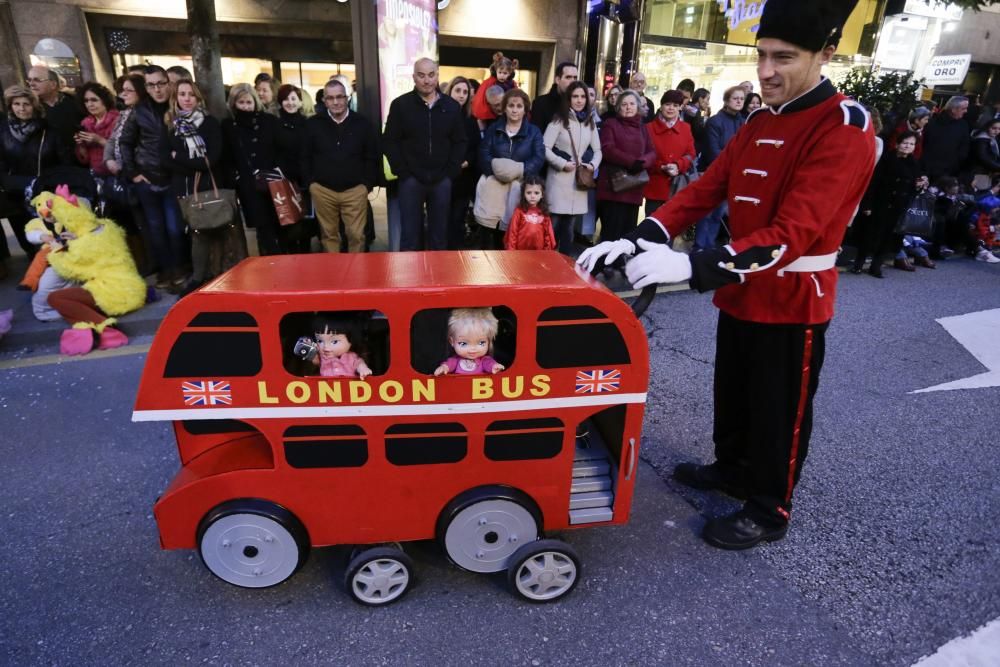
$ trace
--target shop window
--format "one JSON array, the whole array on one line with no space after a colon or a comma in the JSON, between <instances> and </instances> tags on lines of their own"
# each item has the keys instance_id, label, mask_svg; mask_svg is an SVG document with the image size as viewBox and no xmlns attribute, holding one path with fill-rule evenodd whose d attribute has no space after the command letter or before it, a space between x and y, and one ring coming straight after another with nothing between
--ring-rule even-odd
<instances>
[{"instance_id":1,"label":"shop window","mask_svg":"<svg viewBox=\"0 0 1000 667\"><path fill-rule=\"evenodd\" d=\"M250 314L239 312L205 312L195 317L178 337L169 353L163 376L169 378L242 377L254 377L261 371L262 363L259 334L256 321Z\"/></svg>"},{"instance_id":2,"label":"shop window","mask_svg":"<svg viewBox=\"0 0 1000 667\"><path fill-rule=\"evenodd\" d=\"M496 461L532 460L554 458L562 449L565 429L562 421L556 418L542 418L538 419L508 420L493 422L487 428L485 439L485 453L487 458Z\"/></svg>"},{"instance_id":3,"label":"shop window","mask_svg":"<svg viewBox=\"0 0 1000 667\"><path fill-rule=\"evenodd\" d=\"M333 311L292 313L284 316L279 325L279 336L282 347L283 364L286 371L293 375L304 376L318 376L330 372L345 372L345 367L323 359L315 336L322 331L330 331L342 337L330 342L342 346L345 339L349 344L349 352L363 360L375 376L386 374L389 366L389 322L381 312L373 310L360 311ZM346 362L346 371L354 366L352 359L341 359ZM358 377L345 375L331 375L331 377Z\"/></svg>"},{"instance_id":4,"label":"shop window","mask_svg":"<svg viewBox=\"0 0 1000 667\"><path fill-rule=\"evenodd\" d=\"M616 325L598 310L588 306L558 307L548 309L540 315L537 330L536 361L542 369L597 366L630 363L629 351L621 334Z\"/></svg>"},{"instance_id":5,"label":"shop window","mask_svg":"<svg viewBox=\"0 0 1000 667\"><path fill-rule=\"evenodd\" d=\"M326 468L359 467L364 465L368 458L368 445L365 432L362 427L355 425L312 425L308 426L294 426L287 429L282 437L286 461L294 468Z\"/></svg>"},{"instance_id":6,"label":"shop window","mask_svg":"<svg viewBox=\"0 0 1000 667\"><path fill-rule=\"evenodd\" d=\"M465 427L458 423L445 423L435 424L421 423L419 424L400 424L389 427L385 435L386 457L390 463L399 466L456 463L465 458L468 445L468 437Z\"/></svg>"},{"instance_id":7,"label":"shop window","mask_svg":"<svg viewBox=\"0 0 1000 667\"><path fill-rule=\"evenodd\" d=\"M457 355L449 340L449 331L448 322L454 309L443 309L429 309L417 312L411 320L410 332L412 368L418 373L430 375L445 361ZM475 310L488 310L497 320L497 332L488 353L496 362L509 369L515 361L516 337L516 317L510 308L503 306L496 306L489 308L476 308ZM471 330L465 333L476 333Z\"/></svg>"}]
</instances>

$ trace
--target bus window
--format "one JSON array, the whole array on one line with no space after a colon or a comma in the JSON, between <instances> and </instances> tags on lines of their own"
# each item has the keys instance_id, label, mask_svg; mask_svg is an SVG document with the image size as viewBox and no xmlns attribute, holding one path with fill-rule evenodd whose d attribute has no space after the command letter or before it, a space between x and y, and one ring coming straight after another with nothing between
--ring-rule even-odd
<instances>
[{"instance_id":1,"label":"bus window","mask_svg":"<svg viewBox=\"0 0 1000 667\"><path fill-rule=\"evenodd\" d=\"M304 337L314 342L318 327L326 330L345 329L351 345L350 352L359 356L376 376L385 374L389 366L389 324L383 313L373 310L359 311L335 311L290 313L283 317L279 325L279 335L283 352L283 364L286 371L293 375L302 376L323 375L318 355L303 358L309 353L307 348L300 346L301 354L296 354L297 341ZM342 372L342 367L329 371L335 376Z\"/></svg>"},{"instance_id":2,"label":"bus window","mask_svg":"<svg viewBox=\"0 0 1000 667\"><path fill-rule=\"evenodd\" d=\"M364 465L368 458L368 445L365 432L359 425L312 425L290 427L284 432L283 442L286 459L291 466L297 468L320 468L359 467Z\"/></svg>"},{"instance_id":3,"label":"bus window","mask_svg":"<svg viewBox=\"0 0 1000 667\"><path fill-rule=\"evenodd\" d=\"M420 423L418 424L399 424L391 426L387 429L385 439L387 461L398 466L449 463L455 463L465 458L468 445L468 437L465 427L458 423Z\"/></svg>"},{"instance_id":4,"label":"bus window","mask_svg":"<svg viewBox=\"0 0 1000 667\"><path fill-rule=\"evenodd\" d=\"M428 309L417 312L412 318L410 327L411 365L415 372L431 376L439 365L450 357L455 356L455 352L449 343L448 322L453 309ZM517 326L515 313L507 306L495 306L490 309L497 320L498 327L490 355L498 363L509 369L515 360Z\"/></svg>"},{"instance_id":5,"label":"bus window","mask_svg":"<svg viewBox=\"0 0 1000 667\"><path fill-rule=\"evenodd\" d=\"M164 370L164 378L226 377L255 377L263 367L257 321L250 314L239 312L203 312L196 316L178 337L170 351Z\"/></svg>"},{"instance_id":6,"label":"bus window","mask_svg":"<svg viewBox=\"0 0 1000 667\"><path fill-rule=\"evenodd\" d=\"M564 423L556 418L528 419L497 421L490 424L487 428L485 439L485 453L488 458L495 461L506 461L554 458L561 451L564 437Z\"/></svg>"},{"instance_id":7,"label":"bus window","mask_svg":"<svg viewBox=\"0 0 1000 667\"><path fill-rule=\"evenodd\" d=\"M617 326L600 311L589 306L549 308L540 314L537 330L536 360L539 367L548 369L625 364L630 363L629 351Z\"/></svg>"}]
</instances>

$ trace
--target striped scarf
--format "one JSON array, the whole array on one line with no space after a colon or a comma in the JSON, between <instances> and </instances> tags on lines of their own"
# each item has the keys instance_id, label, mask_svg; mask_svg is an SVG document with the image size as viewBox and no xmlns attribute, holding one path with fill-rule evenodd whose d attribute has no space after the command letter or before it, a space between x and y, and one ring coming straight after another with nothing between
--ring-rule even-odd
<instances>
[{"instance_id":1,"label":"striped scarf","mask_svg":"<svg viewBox=\"0 0 1000 667\"><path fill-rule=\"evenodd\" d=\"M184 139L191 159L204 158L206 154L206 147L203 137L199 134L198 129L204 120L205 116L201 110L195 109L189 112L180 111L173 121L175 135Z\"/></svg>"}]
</instances>

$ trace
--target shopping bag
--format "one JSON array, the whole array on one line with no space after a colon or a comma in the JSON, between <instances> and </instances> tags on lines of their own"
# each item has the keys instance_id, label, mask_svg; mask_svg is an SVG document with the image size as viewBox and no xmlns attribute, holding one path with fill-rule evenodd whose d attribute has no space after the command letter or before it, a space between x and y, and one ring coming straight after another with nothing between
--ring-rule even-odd
<instances>
[{"instance_id":1,"label":"shopping bag","mask_svg":"<svg viewBox=\"0 0 1000 667\"><path fill-rule=\"evenodd\" d=\"M268 187L274 208L281 226L293 225L303 219L305 214L302 194L294 184L282 175L281 179L268 181Z\"/></svg>"},{"instance_id":2,"label":"shopping bag","mask_svg":"<svg viewBox=\"0 0 1000 667\"><path fill-rule=\"evenodd\" d=\"M893 231L894 234L919 236L928 238L932 236L934 220L934 208L935 200L934 196L928 193L921 193L914 196L907 207L902 213Z\"/></svg>"}]
</instances>

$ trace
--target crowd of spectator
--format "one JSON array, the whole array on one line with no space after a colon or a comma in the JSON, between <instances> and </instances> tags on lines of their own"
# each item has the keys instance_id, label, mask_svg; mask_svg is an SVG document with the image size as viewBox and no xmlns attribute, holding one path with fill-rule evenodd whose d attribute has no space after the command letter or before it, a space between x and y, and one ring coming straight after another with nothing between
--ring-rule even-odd
<instances>
[{"instance_id":1,"label":"crowd of spectator","mask_svg":"<svg viewBox=\"0 0 1000 667\"><path fill-rule=\"evenodd\" d=\"M711 91L686 78L654 101L647 96L646 76L635 71L627 86L611 85L599 106L594 88L580 81L574 63L559 63L551 89L533 100L517 85L517 61L496 53L484 84L461 76L441 85L437 63L423 58L413 68L414 89L392 101L384 131L355 109L351 81L335 76L315 95L265 74L227 89L227 117L215 118L189 71L146 65L116 79L112 90L96 81L65 91L54 70L32 66L26 84L6 88L0 130L1 206L23 251L31 257L37 249L23 233L31 212L24 203L36 180L54 174L76 183L69 170L81 171L97 182L106 215L127 230L139 266L158 288L183 295L211 277L193 244L178 198L220 187L236 190L243 224L255 230L259 254L367 251L372 240L371 191L383 181L383 157L396 180L391 186L398 196L401 250L511 247L510 220L544 221L544 232L518 233L516 248L541 244L571 256L593 242L598 219L601 240L615 240L635 228L641 207L648 215L707 169L762 103L749 80L724 90L722 109L711 110ZM884 261L908 272L963 250L980 261L995 263L997 214L1000 209L1000 103L970 110L970 99L956 95L940 108L919 103L882 123L882 113L870 110L879 135L879 160L867 195L844 244L857 248L853 270L881 277ZM267 182L276 173L300 188L308 215L296 224L280 224ZM693 252L714 247L727 239L725 203L703 219L688 239ZM936 224L927 238L900 232L898 222L918 197L933 201ZM524 183L531 184L530 202L523 194ZM10 252L0 245L0 260Z\"/></svg>"}]
</instances>

